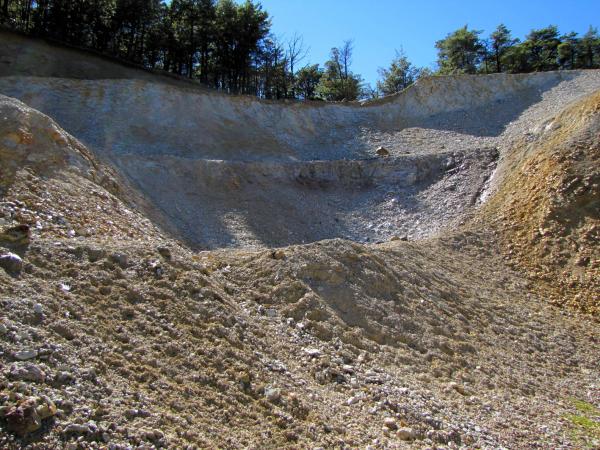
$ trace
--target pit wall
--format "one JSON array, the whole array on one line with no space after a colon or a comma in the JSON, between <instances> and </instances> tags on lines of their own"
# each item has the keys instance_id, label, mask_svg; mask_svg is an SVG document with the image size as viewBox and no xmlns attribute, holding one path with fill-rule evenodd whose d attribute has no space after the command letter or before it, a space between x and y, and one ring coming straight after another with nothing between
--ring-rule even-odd
<instances>
[{"instance_id":1,"label":"pit wall","mask_svg":"<svg viewBox=\"0 0 600 450\"><path fill-rule=\"evenodd\" d=\"M363 132L392 132L411 126L448 130L482 136L496 136L528 106L540 100L542 93L561 81L576 76L577 72L551 72L534 75L504 75L441 77L423 80L396 96L362 105L356 103L336 104L288 102L284 103L267 102L248 97L238 97L141 80L82 80L13 76L0 78L0 93L17 98L57 120L65 129L96 151L108 157L121 154L168 155L192 158L234 160L321 160L365 158L373 154L375 144L360 138Z\"/></svg>"}]
</instances>

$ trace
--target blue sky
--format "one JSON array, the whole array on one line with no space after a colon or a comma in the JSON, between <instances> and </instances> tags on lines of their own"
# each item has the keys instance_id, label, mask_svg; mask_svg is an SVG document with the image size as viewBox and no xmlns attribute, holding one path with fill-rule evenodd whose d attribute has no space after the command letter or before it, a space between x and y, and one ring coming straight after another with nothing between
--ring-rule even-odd
<instances>
[{"instance_id":1,"label":"blue sky","mask_svg":"<svg viewBox=\"0 0 600 450\"><path fill-rule=\"evenodd\" d=\"M590 25L600 26L600 2L596 0L553 0L457 1L417 0L408 1L392 0L259 0L272 17L272 30L278 36L285 39L297 32L303 36L310 53L304 63L322 63L326 61L331 47L341 45L345 39L354 39L353 71L372 84L378 79L377 68L388 64L394 56L395 50L402 47L410 60L418 66L433 66L436 59L435 42L450 32L465 25L483 31L486 36L500 23L504 23L516 37L523 38L531 28L540 28L551 24L557 25L562 33L574 31L584 34Z\"/></svg>"}]
</instances>

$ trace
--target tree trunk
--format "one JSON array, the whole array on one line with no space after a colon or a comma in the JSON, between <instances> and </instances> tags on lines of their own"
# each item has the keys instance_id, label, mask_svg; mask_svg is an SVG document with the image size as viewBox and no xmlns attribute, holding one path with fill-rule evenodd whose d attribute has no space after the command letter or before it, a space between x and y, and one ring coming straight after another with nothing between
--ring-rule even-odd
<instances>
[{"instance_id":1,"label":"tree trunk","mask_svg":"<svg viewBox=\"0 0 600 450\"><path fill-rule=\"evenodd\" d=\"M3 0L2 10L3 22L8 22L9 14L8 12L9 0Z\"/></svg>"}]
</instances>

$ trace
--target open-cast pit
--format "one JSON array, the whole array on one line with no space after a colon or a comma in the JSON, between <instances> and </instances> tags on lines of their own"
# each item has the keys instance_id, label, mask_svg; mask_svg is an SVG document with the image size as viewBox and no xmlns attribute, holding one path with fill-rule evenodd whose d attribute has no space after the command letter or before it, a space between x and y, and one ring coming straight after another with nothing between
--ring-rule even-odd
<instances>
[{"instance_id":1,"label":"open-cast pit","mask_svg":"<svg viewBox=\"0 0 600 450\"><path fill-rule=\"evenodd\" d=\"M146 213L159 218L170 230L197 249L229 246L281 246L339 237L370 243L396 237L418 238L432 235L443 227L458 223L485 198L485 190L494 187L493 176L498 159L514 140L540 131L528 128L549 118L555 108L591 92L597 85L597 72L553 72L533 75L500 74L481 77L446 77L422 81L397 96L364 104L277 103L202 91L194 88L139 80L86 80L8 76L0 78L0 92L19 99L54 118L65 129L121 171L154 207ZM379 146L389 151L389 158L376 155Z\"/></svg>"}]
</instances>

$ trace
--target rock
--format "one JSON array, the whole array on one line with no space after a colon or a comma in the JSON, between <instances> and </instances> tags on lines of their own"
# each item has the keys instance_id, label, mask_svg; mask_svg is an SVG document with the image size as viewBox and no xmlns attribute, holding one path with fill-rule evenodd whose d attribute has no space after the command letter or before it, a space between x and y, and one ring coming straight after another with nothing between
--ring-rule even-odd
<instances>
[{"instance_id":1,"label":"rock","mask_svg":"<svg viewBox=\"0 0 600 450\"><path fill-rule=\"evenodd\" d=\"M157 248L158 253L166 259L169 260L172 258L172 254L170 249L167 247L161 246Z\"/></svg>"},{"instance_id":2,"label":"rock","mask_svg":"<svg viewBox=\"0 0 600 450\"><path fill-rule=\"evenodd\" d=\"M106 251L102 249L94 248L87 248L86 251L88 258L89 262L96 262L105 257L106 255Z\"/></svg>"},{"instance_id":3,"label":"rock","mask_svg":"<svg viewBox=\"0 0 600 450\"><path fill-rule=\"evenodd\" d=\"M354 368L350 365L343 365L342 368L343 373L354 374Z\"/></svg>"},{"instance_id":4,"label":"rock","mask_svg":"<svg viewBox=\"0 0 600 450\"><path fill-rule=\"evenodd\" d=\"M264 394L266 399L272 402L277 402L281 397L281 392L279 389L275 388L268 388L265 390L265 394Z\"/></svg>"},{"instance_id":5,"label":"rock","mask_svg":"<svg viewBox=\"0 0 600 450\"><path fill-rule=\"evenodd\" d=\"M64 428L62 433L65 435L86 435L90 433L91 431L88 424L76 424L73 423L69 424Z\"/></svg>"},{"instance_id":6,"label":"rock","mask_svg":"<svg viewBox=\"0 0 600 450\"><path fill-rule=\"evenodd\" d=\"M38 315L44 314L43 313L43 307L41 304L37 303L33 305L33 312Z\"/></svg>"},{"instance_id":7,"label":"rock","mask_svg":"<svg viewBox=\"0 0 600 450\"><path fill-rule=\"evenodd\" d=\"M37 402L35 398L28 398L15 406L11 407L5 416L7 427L10 431L22 436L35 431L41 427L42 421L37 411Z\"/></svg>"},{"instance_id":8,"label":"rock","mask_svg":"<svg viewBox=\"0 0 600 450\"><path fill-rule=\"evenodd\" d=\"M392 430L397 430L398 428L398 426L395 419L390 417L388 417L384 419L384 425L387 429Z\"/></svg>"},{"instance_id":9,"label":"rock","mask_svg":"<svg viewBox=\"0 0 600 450\"><path fill-rule=\"evenodd\" d=\"M75 336L71 328L68 323L69 322L63 321L59 321L51 326L50 328L56 333L65 339L70 340L74 339Z\"/></svg>"},{"instance_id":10,"label":"rock","mask_svg":"<svg viewBox=\"0 0 600 450\"><path fill-rule=\"evenodd\" d=\"M0 255L0 266L8 273L12 275L16 275L16 274L20 273L23 267L23 261L21 257L11 252L7 252Z\"/></svg>"},{"instance_id":11,"label":"rock","mask_svg":"<svg viewBox=\"0 0 600 450\"><path fill-rule=\"evenodd\" d=\"M321 356L321 352L319 349L313 348L304 348L303 351L309 356L315 358Z\"/></svg>"},{"instance_id":12,"label":"rock","mask_svg":"<svg viewBox=\"0 0 600 450\"><path fill-rule=\"evenodd\" d=\"M395 435L401 440L408 441L414 440L416 435L413 429L411 428L406 427L401 427L403 428L399 428Z\"/></svg>"},{"instance_id":13,"label":"rock","mask_svg":"<svg viewBox=\"0 0 600 450\"><path fill-rule=\"evenodd\" d=\"M14 245L29 245L31 237L31 233L29 225L25 224L21 224L16 226L7 228L0 232L0 242L8 243Z\"/></svg>"},{"instance_id":14,"label":"rock","mask_svg":"<svg viewBox=\"0 0 600 450\"><path fill-rule=\"evenodd\" d=\"M39 416L42 420L52 417L57 414L57 408L53 401L46 399L37 406L36 411Z\"/></svg>"},{"instance_id":15,"label":"rock","mask_svg":"<svg viewBox=\"0 0 600 450\"><path fill-rule=\"evenodd\" d=\"M355 396L356 397L350 397L346 402L347 405L351 405L355 404L359 402L359 398Z\"/></svg>"},{"instance_id":16,"label":"rock","mask_svg":"<svg viewBox=\"0 0 600 450\"><path fill-rule=\"evenodd\" d=\"M117 264L120 268L125 269L129 266L129 260L128 256L122 253L114 253L110 255L110 259L112 262Z\"/></svg>"},{"instance_id":17,"label":"rock","mask_svg":"<svg viewBox=\"0 0 600 450\"><path fill-rule=\"evenodd\" d=\"M18 365L16 364L12 366L9 372L9 377L14 380L29 381L39 383L44 383L46 378L45 372L36 365L31 363L27 363L24 365Z\"/></svg>"},{"instance_id":18,"label":"rock","mask_svg":"<svg viewBox=\"0 0 600 450\"><path fill-rule=\"evenodd\" d=\"M272 258L278 260L282 260L286 258L285 252L283 250L279 249L272 252L271 255Z\"/></svg>"},{"instance_id":19,"label":"rock","mask_svg":"<svg viewBox=\"0 0 600 450\"><path fill-rule=\"evenodd\" d=\"M383 157L387 157L391 154L390 153L385 147L381 146L377 148L376 152L378 156Z\"/></svg>"},{"instance_id":20,"label":"rock","mask_svg":"<svg viewBox=\"0 0 600 450\"><path fill-rule=\"evenodd\" d=\"M35 358L38 354L37 350L25 349L26 350L21 350L17 352L14 354L14 358L20 361L24 361Z\"/></svg>"},{"instance_id":21,"label":"rock","mask_svg":"<svg viewBox=\"0 0 600 450\"><path fill-rule=\"evenodd\" d=\"M66 385L71 384L75 382L75 377L71 374L70 373L65 371L61 371L56 374L54 378L54 383L60 386L61 385Z\"/></svg>"}]
</instances>

